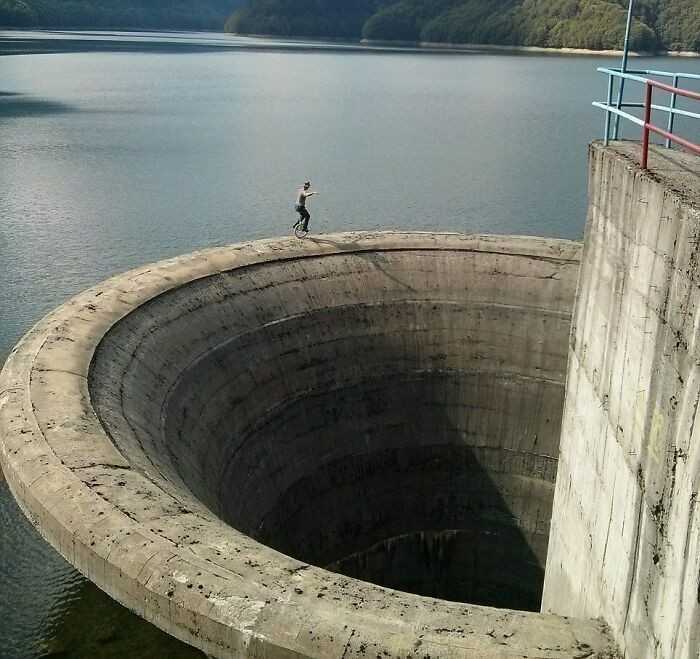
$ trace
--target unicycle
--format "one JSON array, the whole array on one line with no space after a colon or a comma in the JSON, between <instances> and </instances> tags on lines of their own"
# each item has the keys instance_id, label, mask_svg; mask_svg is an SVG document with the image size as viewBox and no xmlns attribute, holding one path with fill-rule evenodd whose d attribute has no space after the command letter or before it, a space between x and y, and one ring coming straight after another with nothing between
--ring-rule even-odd
<instances>
[{"instance_id":1,"label":"unicycle","mask_svg":"<svg viewBox=\"0 0 700 659\"><path fill-rule=\"evenodd\" d=\"M303 225L303 218L299 218L294 224L292 228L293 228L294 234L298 239L304 239L308 234L308 229L304 230Z\"/></svg>"}]
</instances>

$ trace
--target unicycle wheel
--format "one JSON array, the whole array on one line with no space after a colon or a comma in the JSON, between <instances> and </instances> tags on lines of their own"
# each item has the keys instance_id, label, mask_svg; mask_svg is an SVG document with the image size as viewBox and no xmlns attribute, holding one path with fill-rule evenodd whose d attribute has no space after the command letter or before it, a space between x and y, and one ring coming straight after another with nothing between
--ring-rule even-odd
<instances>
[{"instance_id":1,"label":"unicycle wheel","mask_svg":"<svg viewBox=\"0 0 700 659\"><path fill-rule=\"evenodd\" d=\"M294 229L294 233L297 238L302 239L306 237L308 233L308 230L305 231L302 226L295 226Z\"/></svg>"}]
</instances>

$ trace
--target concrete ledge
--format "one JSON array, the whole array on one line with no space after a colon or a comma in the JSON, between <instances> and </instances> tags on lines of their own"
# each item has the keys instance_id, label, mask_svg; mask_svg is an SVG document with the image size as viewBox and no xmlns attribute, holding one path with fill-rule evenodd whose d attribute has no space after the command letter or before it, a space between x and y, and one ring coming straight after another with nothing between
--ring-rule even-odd
<instances>
[{"instance_id":1,"label":"concrete ledge","mask_svg":"<svg viewBox=\"0 0 700 659\"><path fill-rule=\"evenodd\" d=\"M455 603L407 594L334 574L276 552L227 525L175 481L147 465L133 463L114 444L94 410L87 381L93 357L107 331L150 300L200 279L252 265L322 255L404 250L446 250L519 256L578 268L580 245L570 242L530 238L408 233L349 233L298 241L292 238L260 241L203 251L140 268L101 283L66 303L37 324L11 353L0 375L0 461L11 489L24 513L50 544L87 577L121 603L174 636L216 657L534 657L549 658L606 656L609 640L603 623Z\"/></svg>"},{"instance_id":2,"label":"concrete ledge","mask_svg":"<svg viewBox=\"0 0 700 659\"><path fill-rule=\"evenodd\" d=\"M700 525L696 507L700 481L700 441L698 415L700 400L700 352L698 344L700 321L700 158L675 150L651 148L648 171L639 167L640 144L614 141L607 147L595 142L589 149L589 201L585 243L570 343L566 398L553 518L561 522L552 526L542 608L568 615L605 617L625 657L690 658L700 655L700 609L698 595L698 565L700 561Z\"/></svg>"}]
</instances>

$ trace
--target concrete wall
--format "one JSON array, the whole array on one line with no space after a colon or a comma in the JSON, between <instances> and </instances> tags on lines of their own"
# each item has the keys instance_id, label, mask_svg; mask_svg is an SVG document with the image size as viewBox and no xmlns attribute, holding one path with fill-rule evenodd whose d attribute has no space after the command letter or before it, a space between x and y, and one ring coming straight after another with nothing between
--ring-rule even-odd
<instances>
[{"instance_id":1,"label":"concrete wall","mask_svg":"<svg viewBox=\"0 0 700 659\"><path fill-rule=\"evenodd\" d=\"M290 259L224 273L169 292L137 310L108 333L97 352L91 373L91 392L98 414L124 454L140 453L173 481L180 482L226 522L263 543L299 559L413 592L490 605L539 610L556 469L570 317L578 269L578 245L560 241L556 257L530 250L531 240L509 238L493 251L451 248L448 241L437 249L382 250Z\"/></svg>"},{"instance_id":2,"label":"concrete wall","mask_svg":"<svg viewBox=\"0 0 700 659\"><path fill-rule=\"evenodd\" d=\"M543 604L543 610L568 615L604 617L630 659L699 657L700 649L699 587L700 539L697 500L700 483L700 423L696 423L700 398L700 269L699 159L657 150L652 154L650 174L637 168L638 145L616 144L607 149L596 143L590 149L589 214L571 339L564 419Z\"/></svg>"},{"instance_id":3,"label":"concrete wall","mask_svg":"<svg viewBox=\"0 0 700 659\"><path fill-rule=\"evenodd\" d=\"M0 376L0 460L13 493L31 522L68 561L120 602L168 632L216 657L300 658L405 657L565 659L606 655L610 645L604 624L593 621L478 606L418 596L338 575L271 549L221 519L260 520L273 511L285 538L296 536L278 511L308 474L322 484L347 474L322 466L342 464L342 455L372 456L373 436L356 436L366 414L378 418L382 407L408 380L373 347L374 323L385 322L384 348L427 388L436 381L441 396L427 397L420 413L454 420L454 433L441 426L418 443L419 432L404 430L409 460L391 452L396 433L379 452L390 460L369 460L355 493L354 513L371 512L372 497L362 488L382 479L391 486L394 465L413 487L418 483L413 460L424 446L431 447L428 473L459 475L449 463L481 469L479 483L504 484L490 499L473 492L489 511L512 510L509 529L536 528L532 510L519 494L551 488L551 469L523 475L554 457L535 450L535 435L546 422L547 406L518 382L561 377L563 345L550 355L546 346L570 302L579 249L570 242L441 234L340 234L307 241L285 238L208 250L140 268L103 283L63 305L32 329L12 352ZM470 462L457 460L460 443L471 441L467 411L457 395L441 398L448 374L470 392L469 370L480 369L490 392L501 349L507 358L499 402L503 426L492 413L474 427L485 450L476 445ZM342 486L334 499L319 491L310 502L309 521L294 517L305 533L343 530L321 514L326 503L341 516ZM276 443L265 432L275 418L268 406L302 393L287 409ZM327 397L335 374L343 382L350 406L318 406L315 401L339 402ZM340 442L318 422L332 420L336 408L361 417L338 425ZM357 396L357 375L382 384L384 396ZM325 306L337 299L338 328L322 324ZM405 522L403 489L393 498L397 516ZM234 458L238 427L249 444ZM509 427L512 409L523 422L521 430ZM386 314L374 314L377 301L387 299ZM243 397L258 416L243 410L235 398ZM463 344L464 329L476 332L474 341ZM257 417L264 422L253 434L247 432ZM311 436L318 442L318 451L304 446ZM359 524L359 534L367 537L371 527ZM422 404L407 392L400 400ZM297 443L301 461L288 445ZM544 419L527 410L538 406ZM407 410L417 424L422 416ZM458 319L452 330L442 324Z\"/></svg>"}]
</instances>

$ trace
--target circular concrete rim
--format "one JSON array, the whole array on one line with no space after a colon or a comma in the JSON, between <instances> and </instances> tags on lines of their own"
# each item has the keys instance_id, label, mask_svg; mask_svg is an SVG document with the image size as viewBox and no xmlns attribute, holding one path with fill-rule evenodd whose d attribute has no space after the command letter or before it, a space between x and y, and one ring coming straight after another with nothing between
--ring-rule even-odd
<instances>
[{"instance_id":1,"label":"circular concrete rim","mask_svg":"<svg viewBox=\"0 0 700 659\"><path fill-rule=\"evenodd\" d=\"M308 656L327 657L408 655L420 648L420 656L512 656L566 657L583 642L594 648L608 644L602 625L547 615L495 609L425 598L346 578L292 559L258 543L209 514L179 506L177 512L138 523L132 510L144 517L143 493L158 483L133 470L110 441L92 407L87 382L92 357L102 337L116 323L146 301L195 280L253 264L342 253L391 250L434 250L484 252L578 264L581 246L575 242L537 238L425 233L363 232L319 236L300 241L292 237L251 242L202 251L138 268L102 283L73 298L40 321L12 351L0 375L0 461L13 494L32 524L69 562L118 601L171 634L213 656ZM129 474L131 511L92 490L88 474L95 468ZM130 487L140 481L144 490Z\"/></svg>"}]
</instances>

